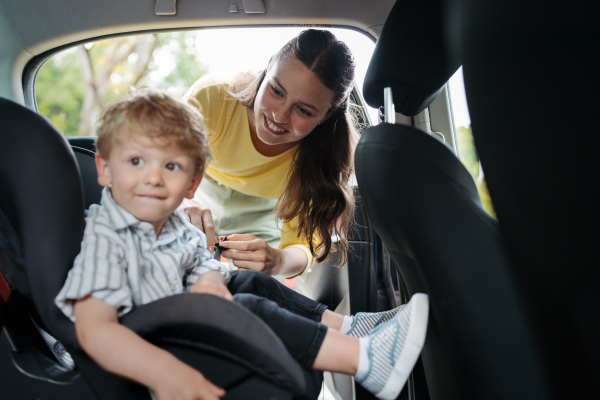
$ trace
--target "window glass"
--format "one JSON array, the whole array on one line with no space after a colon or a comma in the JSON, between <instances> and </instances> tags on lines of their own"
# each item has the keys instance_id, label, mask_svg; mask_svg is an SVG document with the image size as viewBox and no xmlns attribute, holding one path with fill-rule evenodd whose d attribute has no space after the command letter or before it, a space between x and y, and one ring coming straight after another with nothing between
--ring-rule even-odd
<instances>
[{"instance_id":1,"label":"window glass","mask_svg":"<svg viewBox=\"0 0 600 400\"><path fill-rule=\"evenodd\" d=\"M160 33L113 38L89 43L69 49L57 54L43 64L36 77L35 90L38 111L50 119L65 136L94 136L97 114L106 104L122 95L132 86L145 86L164 89L176 95L183 95L196 80L206 74L228 77L242 71L257 71L265 68L270 57L286 42L305 28L232 28ZM357 88L361 90L364 77L374 46L373 41L358 32L344 29L329 29L349 46L355 57L357 65L356 78Z\"/></svg>"},{"instance_id":2,"label":"window glass","mask_svg":"<svg viewBox=\"0 0 600 400\"><path fill-rule=\"evenodd\" d=\"M495 213L493 207L487 188L483 171L474 144L472 133L470 120L464 87L462 66L449 81L452 112L453 115L458 148L459 157L475 181L484 209L491 215L495 217Z\"/></svg>"}]
</instances>

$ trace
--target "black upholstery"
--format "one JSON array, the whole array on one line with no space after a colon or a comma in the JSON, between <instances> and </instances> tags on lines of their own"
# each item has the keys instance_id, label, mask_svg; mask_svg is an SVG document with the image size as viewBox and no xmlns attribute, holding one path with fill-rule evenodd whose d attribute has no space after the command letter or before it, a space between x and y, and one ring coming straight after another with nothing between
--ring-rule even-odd
<instances>
[{"instance_id":1,"label":"black upholstery","mask_svg":"<svg viewBox=\"0 0 600 400\"><path fill-rule=\"evenodd\" d=\"M100 398L111 399L149 398L148 390L108 373L94 363L79 349L72 323L54 306L53 299L60 289L79 249L84 227L84 201L78 165L67 141L43 118L25 107L0 98L0 221L0 269L13 291L5 310L3 344L0 357L5 368L10 355L14 367L1 375L1 394L10 398L13 393L25 394L30 398L39 397L48 392L48 382L65 387L64 398L88 398L90 389ZM194 294L170 297L138 308L123 318L122 322L143 336L189 362L217 384L228 390L228 398L248 399L248 392L263 398L316 398L320 389L320 383L312 371L303 370L292 358L272 331L255 316L236 304L214 296ZM77 369L59 374L51 371L63 371L48 350L39 347L39 333L32 320L60 340L73 356ZM4 380L14 375L15 383L25 379L29 386L21 390ZM73 382L79 388L76 395L69 385ZM88 169L87 173L95 180L97 175ZM50 392L61 392L53 384ZM93 159L89 153L84 152L88 161ZM79 371L87 383L83 383Z\"/></svg>"},{"instance_id":2,"label":"black upholstery","mask_svg":"<svg viewBox=\"0 0 600 400\"><path fill-rule=\"evenodd\" d=\"M454 47L461 50L465 85L475 142L498 219L513 260L513 272L521 283L528 316L536 335L536 342L544 358L554 398L600 398L600 299L599 236L600 214L597 209L597 185L599 181L600 163L598 155L598 96L600 92L600 74L596 54L600 38L597 4L589 1L560 2L556 0L542 2L507 0L451 2L461 20L448 19L448 30L455 39Z\"/></svg>"},{"instance_id":3,"label":"black upholstery","mask_svg":"<svg viewBox=\"0 0 600 400\"><path fill-rule=\"evenodd\" d=\"M410 294L424 292L430 295L430 322L422 358L427 390L431 399L546 399L550 392L544 364L537 347L535 332L530 325L520 286L515 277L515 269L498 223L483 211L474 181L456 156L442 143L417 128L383 123L365 130L356 151L356 171L359 187L372 224L388 249ZM383 29L365 81L365 94L370 90L381 93L365 97L374 106L382 105L383 87L392 87L396 110L412 117L429 104L459 66L460 54L453 55L454 48L446 43L444 19L457 16L444 14L447 4L436 1L400 1L396 3ZM428 31L417 25L422 18L429 19ZM412 13L427 10L426 16ZM417 393L417 398L428 395Z\"/></svg>"},{"instance_id":4,"label":"black upholstery","mask_svg":"<svg viewBox=\"0 0 600 400\"><path fill-rule=\"evenodd\" d=\"M424 292L429 294L431 303L430 322L422 358L429 394L432 399L506 399L518 392L525 398L543 398L543 388L539 374L541 366L534 350L534 343L525 318L502 238L495 221L482 209L474 182L459 160L438 140L415 128L399 125L381 124L367 130L359 143L356 154L357 177L372 224L389 251L410 294Z\"/></svg>"},{"instance_id":5,"label":"black upholstery","mask_svg":"<svg viewBox=\"0 0 600 400\"><path fill-rule=\"evenodd\" d=\"M445 50L447 38L442 25L443 11L442 0L428 0L422 1L408 0L398 0L390 12L390 23L386 23L378 40L364 80L363 95L368 104L376 108L383 106L383 89L391 86L396 111L408 116L416 115L429 105L440 93L447 80L460 66L460 60L456 53Z\"/></svg>"},{"instance_id":6,"label":"black upholstery","mask_svg":"<svg viewBox=\"0 0 600 400\"><path fill-rule=\"evenodd\" d=\"M102 192L102 188L98 183L96 179L97 175L95 163L95 153L92 151L84 148L71 145L79 167L82 180L84 199L84 206L87 211L91 204L99 204L100 202ZM70 144L74 141L69 140Z\"/></svg>"}]
</instances>

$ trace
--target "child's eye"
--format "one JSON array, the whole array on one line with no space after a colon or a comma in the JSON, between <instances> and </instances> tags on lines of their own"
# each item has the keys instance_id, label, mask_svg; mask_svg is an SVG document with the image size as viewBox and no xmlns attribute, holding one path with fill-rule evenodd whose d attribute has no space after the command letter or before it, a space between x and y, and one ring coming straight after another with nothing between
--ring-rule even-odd
<instances>
[{"instance_id":1,"label":"child's eye","mask_svg":"<svg viewBox=\"0 0 600 400\"><path fill-rule=\"evenodd\" d=\"M143 165L143 160L139 158L135 157L130 159L129 163L134 166L139 166Z\"/></svg>"},{"instance_id":2,"label":"child's eye","mask_svg":"<svg viewBox=\"0 0 600 400\"><path fill-rule=\"evenodd\" d=\"M181 169L179 165L175 163L167 163L166 166L167 169L171 171L179 171Z\"/></svg>"}]
</instances>

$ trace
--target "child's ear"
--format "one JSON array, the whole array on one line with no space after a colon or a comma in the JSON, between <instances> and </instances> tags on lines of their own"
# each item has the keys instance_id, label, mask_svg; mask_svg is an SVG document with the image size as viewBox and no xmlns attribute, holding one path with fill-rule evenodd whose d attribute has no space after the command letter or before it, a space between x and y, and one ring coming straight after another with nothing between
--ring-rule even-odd
<instances>
[{"instance_id":1,"label":"child's ear","mask_svg":"<svg viewBox=\"0 0 600 400\"><path fill-rule=\"evenodd\" d=\"M192 180L188 189L186 192L185 198L189 199L193 199L194 195L194 194L202 180L202 176L201 176Z\"/></svg>"},{"instance_id":2,"label":"child's ear","mask_svg":"<svg viewBox=\"0 0 600 400\"><path fill-rule=\"evenodd\" d=\"M108 161L103 158L98 154L96 153L95 157L95 161L98 177L98 184L103 187L107 186L111 184L111 180L108 165Z\"/></svg>"}]
</instances>

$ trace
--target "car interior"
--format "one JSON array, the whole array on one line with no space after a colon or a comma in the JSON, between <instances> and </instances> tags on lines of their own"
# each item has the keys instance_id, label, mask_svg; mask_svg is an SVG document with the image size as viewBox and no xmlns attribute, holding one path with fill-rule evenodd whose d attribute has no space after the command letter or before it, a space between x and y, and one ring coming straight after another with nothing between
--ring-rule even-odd
<instances>
[{"instance_id":1,"label":"car interior","mask_svg":"<svg viewBox=\"0 0 600 400\"><path fill-rule=\"evenodd\" d=\"M105 371L81 350L72 324L53 303L78 252L89 206L99 202L101 187L96 183L94 136L67 136L46 116L36 100L36 78L44 63L59 52L93 41L135 34L240 27L289 27L344 28L360 33L376 44L363 80L351 96L360 113L361 137L355 156L356 227L350 235L351 256L341 268L334 268L335 258L318 264L294 281L296 290L343 314L385 310L407 302L413 293L424 292L430 297L429 325L424 349L399 399L555 399L600 397L600 277L595 188L598 178L596 99L600 84L592 50L600 41L598 22L589 2L437 0L307 1L276 0L117 0L83 1L3 0L0 4L0 328L0 399L151 399L150 391L138 384ZM274 333L256 316L216 296L183 293L140 306L119 321L155 345L169 351L227 391L226 399L374 399L348 376L305 370L294 360ZM484 210L477 180L460 159L449 80L462 69L474 144L495 213ZM368 116L367 109L378 110L378 121Z\"/></svg>"}]
</instances>

